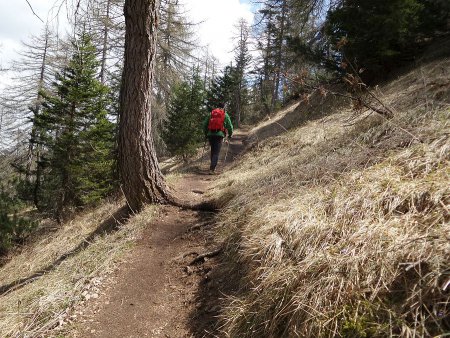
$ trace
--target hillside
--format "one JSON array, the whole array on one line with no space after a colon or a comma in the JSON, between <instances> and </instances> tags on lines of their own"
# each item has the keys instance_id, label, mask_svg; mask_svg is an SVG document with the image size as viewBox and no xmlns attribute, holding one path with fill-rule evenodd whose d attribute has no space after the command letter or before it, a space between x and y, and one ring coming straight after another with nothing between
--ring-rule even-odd
<instances>
[{"instance_id":1,"label":"hillside","mask_svg":"<svg viewBox=\"0 0 450 338\"><path fill-rule=\"evenodd\" d=\"M449 279L450 238L449 209L450 195L449 184L450 61L448 57L442 60L428 62L375 89L376 95L396 113L394 119L387 119L369 110L354 111L350 102L330 96L312 95L308 103L296 103L251 131L248 140L250 151L231 169L222 176L212 195L223 208L220 215L221 235L225 241L228 267L235 277L236 291L225 299L221 317L223 334L228 337L371 337L389 336L418 337L438 336L450 332Z\"/></svg>"},{"instance_id":2,"label":"hillside","mask_svg":"<svg viewBox=\"0 0 450 338\"><path fill-rule=\"evenodd\" d=\"M418 337L439 336L450 331L449 313L450 265L449 183L450 59L446 57L427 62L374 89L375 94L396 113L393 119L387 119L369 110L356 110L347 99L313 93L308 101L296 102L248 132L242 148L239 133L229 155L227 166L219 176L204 176L205 163L201 157L187 166L201 172L189 173L182 167L168 178L169 184L185 199L213 199L221 210L204 221L200 214L174 211L174 207L149 206L141 213L125 218L123 201L106 202L98 208L86 211L61 227L49 227L39 240L19 250L0 270L0 337L59 337L118 336L123 332L146 332L152 337L214 336L237 337ZM219 246L223 254L191 265L192 259ZM122 294L137 301L124 308ZM172 160L162 166L168 171L177 167ZM90 331L94 321L96 331Z\"/></svg>"}]
</instances>

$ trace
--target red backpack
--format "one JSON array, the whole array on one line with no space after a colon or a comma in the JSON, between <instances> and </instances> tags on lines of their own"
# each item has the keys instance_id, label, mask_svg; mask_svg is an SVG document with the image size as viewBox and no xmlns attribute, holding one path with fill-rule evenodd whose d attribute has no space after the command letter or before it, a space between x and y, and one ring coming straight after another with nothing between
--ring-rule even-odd
<instances>
[{"instance_id":1,"label":"red backpack","mask_svg":"<svg viewBox=\"0 0 450 338\"><path fill-rule=\"evenodd\" d=\"M208 130L213 132L217 132L220 131L225 132L224 124L225 118L225 112L223 109L217 108L212 110L211 115L208 126Z\"/></svg>"}]
</instances>

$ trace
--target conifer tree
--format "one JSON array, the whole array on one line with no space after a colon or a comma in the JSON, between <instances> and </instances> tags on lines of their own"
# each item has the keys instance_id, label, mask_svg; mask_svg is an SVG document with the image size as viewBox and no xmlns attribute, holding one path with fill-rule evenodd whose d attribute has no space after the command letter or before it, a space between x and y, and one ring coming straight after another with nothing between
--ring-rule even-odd
<instances>
[{"instance_id":1,"label":"conifer tree","mask_svg":"<svg viewBox=\"0 0 450 338\"><path fill-rule=\"evenodd\" d=\"M155 146L158 153L162 153L166 147L163 136L164 130L164 123L167 118L169 98L174 84L189 76L191 63L194 58L192 54L195 47L196 47L195 38L194 24L189 22L186 17L181 1L177 0L162 0L160 7L160 11L157 43L158 47L155 62L155 68L154 95L152 104L153 108L152 119L152 129Z\"/></svg>"},{"instance_id":2,"label":"conifer tree","mask_svg":"<svg viewBox=\"0 0 450 338\"><path fill-rule=\"evenodd\" d=\"M183 81L174 88L170 101L168 109L168 118L165 124L163 136L168 149L173 155L179 155L184 159L193 154L204 137L203 132L201 128L203 119L205 116L205 98L204 83L197 71L194 72L191 82Z\"/></svg>"},{"instance_id":3,"label":"conifer tree","mask_svg":"<svg viewBox=\"0 0 450 338\"><path fill-rule=\"evenodd\" d=\"M432 0L384 0L374 1L352 0L342 0L340 6L329 12L325 28L326 33L332 47L336 64L352 64L354 68L364 70L361 75L365 81L375 81L395 68L413 60L423 45L432 40L434 36L448 30L448 20L450 16L450 6L448 1Z\"/></svg>"},{"instance_id":4,"label":"conifer tree","mask_svg":"<svg viewBox=\"0 0 450 338\"><path fill-rule=\"evenodd\" d=\"M211 111L212 109L225 106L232 106L234 88L236 87L237 78L236 73L236 68L231 65L224 68L222 75L215 77L212 81L211 86L208 92L207 101L207 110Z\"/></svg>"},{"instance_id":5,"label":"conifer tree","mask_svg":"<svg viewBox=\"0 0 450 338\"><path fill-rule=\"evenodd\" d=\"M78 207L98 200L110 192L113 187L112 171L113 167L112 153L114 142L114 124L108 120L106 108L108 88L100 83L97 79L97 73L99 64L95 57L96 51L89 36L84 32L73 42L74 52L69 63L61 73L57 73L56 80L53 84L53 94L47 91L42 93L44 100L42 112L36 117L35 124L40 128L41 132L36 142L43 145L45 153L42 159L42 164L45 170L43 174L43 181L40 193L42 204L39 206L51 212L61 220L67 207Z\"/></svg>"},{"instance_id":6,"label":"conifer tree","mask_svg":"<svg viewBox=\"0 0 450 338\"><path fill-rule=\"evenodd\" d=\"M23 218L17 217L17 212L23 206L20 200L15 196L9 192L2 181L0 188L0 255L4 254L14 242L24 239L32 230L36 226L35 222Z\"/></svg>"},{"instance_id":7,"label":"conifer tree","mask_svg":"<svg viewBox=\"0 0 450 338\"><path fill-rule=\"evenodd\" d=\"M258 77L257 81L259 85L260 104L264 113L268 115L272 113L274 104L277 99L273 96L276 92L276 65L277 47L283 42L279 40L279 33L277 29L278 5L278 0L267 0L263 2L262 7L258 12L258 23L255 27L257 37L256 42L256 49L259 53L258 59L256 60L254 72Z\"/></svg>"},{"instance_id":8,"label":"conifer tree","mask_svg":"<svg viewBox=\"0 0 450 338\"><path fill-rule=\"evenodd\" d=\"M239 127L241 122L242 114L245 111L248 104L248 82L246 78L247 69L251 61L251 57L249 53L248 44L250 30L246 21L243 19L238 22L238 42L235 48L235 60L236 64L235 73L235 87L233 92L234 100L234 105L233 109L235 114L235 127Z\"/></svg>"},{"instance_id":9,"label":"conifer tree","mask_svg":"<svg viewBox=\"0 0 450 338\"><path fill-rule=\"evenodd\" d=\"M23 130L24 138L15 138L14 147L21 153L12 164L19 175L18 188L22 199L36 202L35 188L39 185L39 169L36 165L39 161L40 148L30 140L34 139L37 132L36 127L31 123L41 107L41 100L40 91L51 83L50 72L57 67L57 47L55 43L55 35L50 30L47 25L39 35L31 36L30 42L22 42L23 50L19 53L20 57L10 65L14 75L14 81L2 91L1 108L5 113L5 119L15 121L8 129ZM5 139L13 140L10 136Z\"/></svg>"},{"instance_id":10,"label":"conifer tree","mask_svg":"<svg viewBox=\"0 0 450 338\"><path fill-rule=\"evenodd\" d=\"M253 73L256 77L253 81L253 88L254 100L256 105L255 109L269 115L279 106L287 102L296 92L296 86L289 83L285 78L285 74L298 74L306 70L312 74L317 74L317 68L322 66L323 60L321 52L327 48L316 48L317 39L324 43L323 35L321 31L323 23L327 10L337 5L342 0L309 0L301 1L279 0L265 0L260 3L260 9L256 15L254 30L256 37L255 49L259 52L255 59Z\"/></svg>"}]
</instances>

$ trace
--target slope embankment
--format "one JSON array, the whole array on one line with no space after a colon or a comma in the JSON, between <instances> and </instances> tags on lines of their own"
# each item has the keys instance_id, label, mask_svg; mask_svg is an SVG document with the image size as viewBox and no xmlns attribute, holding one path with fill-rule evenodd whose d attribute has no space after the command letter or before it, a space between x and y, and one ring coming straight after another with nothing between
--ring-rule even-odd
<instances>
[{"instance_id":1,"label":"slope embankment","mask_svg":"<svg viewBox=\"0 0 450 338\"><path fill-rule=\"evenodd\" d=\"M438 336L450 332L450 276L450 214L450 166L450 58L441 59L424 64L373 90L374 94L395 113L390 120L369 110L355 110L350 101L314 93L309 101L295 104L250 132L248 140L249 152L229 171L223 175L212 194L221 206L221 234L226 248L227 268L234 271L236 290L223 299L221 315L221 334L230 337L376 337L387 336L420 337Z\"/></svg>"}]
</instances>

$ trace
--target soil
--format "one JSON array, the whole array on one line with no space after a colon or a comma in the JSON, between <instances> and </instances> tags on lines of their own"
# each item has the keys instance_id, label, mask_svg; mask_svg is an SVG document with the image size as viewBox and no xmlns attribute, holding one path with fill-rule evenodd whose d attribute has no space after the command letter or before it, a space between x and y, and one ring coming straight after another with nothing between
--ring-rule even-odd
<instances>
[{"instance_id":1,"label":"soil","mask_svg":"<svg viewBox=\"0 0 450 338\"><path fill-rule=\"evenodd\" d=\"M82 316L77 320L75 337L172 337L218 337L219 333L217 316L220 311L220 299L233 288L226 275L225 269L221 269L221 255L216 252L214 256L202 259L192 264L193 260L201 254L213 252L220 248L220 244L214 242L215 213L184 210L171 206L162 206L137 243L126 262L122 263L103 285L103 289L98 298L90 300L80 312ZM188 173L179 178L172 188L178 197L191 203L204 201L204 195L211 186L215 176L208 175L208 161L204 160L195 173ZM234 161L243 149L242 141L246 134L241 132L232 139L227 154L227 146L222 147L219 172Z\"/></svg>"}]
</instances>

